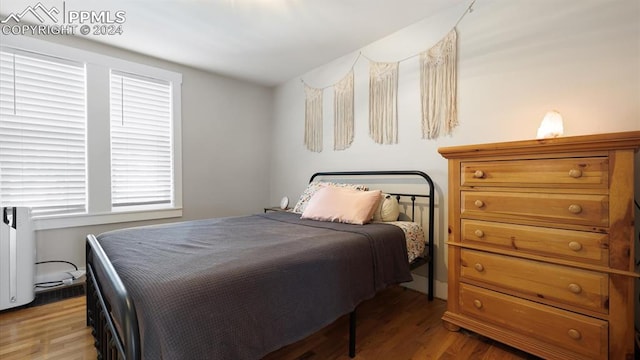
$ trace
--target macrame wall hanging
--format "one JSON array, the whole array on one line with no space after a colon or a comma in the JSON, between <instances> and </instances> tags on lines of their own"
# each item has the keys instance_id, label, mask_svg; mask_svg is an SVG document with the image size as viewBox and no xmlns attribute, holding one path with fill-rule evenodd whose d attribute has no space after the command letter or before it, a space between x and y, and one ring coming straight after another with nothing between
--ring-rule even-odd
<instances>
[{"instance_id":1,"label":"macrame wall hanging","mask_svg":"<svg viewBox=\"0 0 640 360\"><path fill-rule=\"evenodd\" d=\"M343 150L349 148L353 142L354 134L354 72L353 68L344 78L334 85L334 150Z\"/></svg>"},{"instance_id":2,"label":"macrame wall hanging","mask_svg":"<svg viewBox=\"0 0 640 360\"><path fill-rule=\"evenodd\" d=\"M457 77L457 64L456 59L457 35L454 27L444 38L431 48L420 55L420 82L422 113L422 138L433 139L440 137L442 125L445 135L450 135L453 128L458 125L457 114L457 95L456 91Z\"/></svg>"},{"instance_id":3,"label":"macrame wall hanging","mask_svg":"<svg viewBox=\"0 0 640 360\"><path fill-rule=\"evenodd\" d=\"M314 152L322 152L323 136L322 106L323 100L323 89L313 88L305 85L306 102L305 103L305 130L304 143L307 149Z\"/></svg>"},{"instance_id":4,"label":"macrame wall hanging","mask_svg":"<svg viewBox=\"0 0 640 360\"><path fill-rule=\"evenodd\" d=\"M392 63L370 62L369 110L369 133L372 139L379 144L396 144L398 140L397 98L398 82L398 62Z\"/></svg>"},{"instance_id":5,"label":"macrame wall hanging","mask_svg":"<svg viewBox=\"0 0 640 360\"><path fill-rule=\"evenodd\" d=\"M351 146L354 136L354 66L362 56L369 60L370 67L369 94L369 134L377 144L398 144L398 134L397 100L398 92L398 68L400 63L419 56L422 138L427 139L435 139L444 134L449 136L459 123L457 117L457 37L456 28L466 14L472 12L472 8L476 0L472 0L451 30L439 42L429 49L395 62L377 62L367 57L360 52L354 61L347 75L337 83L323 88L314 88L309 86L301 79L306 92L305 113L305 145L310 151L322 152L322 97L323 89L334 87L334 150L344 150Z\"/></svg>"}]
</instances>

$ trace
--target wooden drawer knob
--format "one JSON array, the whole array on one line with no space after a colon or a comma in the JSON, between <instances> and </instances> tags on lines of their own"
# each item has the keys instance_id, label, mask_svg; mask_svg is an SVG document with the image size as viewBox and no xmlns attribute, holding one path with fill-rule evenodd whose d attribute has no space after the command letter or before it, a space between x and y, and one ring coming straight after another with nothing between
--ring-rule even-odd
<instances>
[{"instance_id":1,"label":"wooden drawer knob","mask_svg":"<svg viewBox=\"0 0 640 360\"><path fill-rule=\"evenodd\" d=\"M571 169L569 172L569 176L573 178L580 178L582 175L582 171L578 169Z\"/></svg>"},{"instance_id":2,"label":"wooden drawer knob","mask_svg":"<svg viewBox=\"0 0 640 360\"><path fill-rule=\"evenodd\" d=\"M473 302L474 306L478 309L481 309L483 306L482 302L480 300L476 299Z\"/></svg>"},{"instance_id":3,"label":"wooden drawer knob","mask_svg":"<svg viewBox=\"0 0 640 360\"><path fill-rule=\"evenodd\" d=\"M567 333L569 337L570 337L575 340L577 340L581 339L581 334L578 330L574 329L569 329Z\"/></svg>"},{"instance_id":4,"label":"wooden drawer knob","mask_svg":"<svg viewBox=\"0 0 640 360\"><path fill-rule=\"evenodd\" d=\"M577 294L581 293L582 289L581 289L580 285L573 283L572 283L568 285L569 292L570 291L575 294Z\"/></svg>"},{"instance_id":5,"label":"wooden drawer knob","mask_svg":"<svg viewBox=\"0 0 640 360\"><path fill-rule=\"evenodd\" d=\"M483 178L484 176L484 172L481 170L476 170L473 175L474 178Z\"/></svg>"},{"instance_id":6,"label":"wooden drawer knob","mask_svg":"<svg viewBox=\"0 0 640 360\"><path fill-rule=\"evenodd\" d=\"M479 208L480 208L484 206L484 202L481 200L476 200L474 203L475 206Z\"/></svg>"},{"instance_id":7,"label":"wooden drawer knob","mask_svg":"<svg viewBox=\"0 0 640 360\"><path fill-rule=\"evenodd\" d=\"M580 205L576 204L571 204L568 209L569 211L570 212L574 214L578 214L582 212L582 208Z\"/></svg>"},{"instance_id":8,"label":"wooden drawer knob","mask_svg":"<svg viewBox=\"0 0 640 360\"><path fill-rule=\"evenodd\" d=\"M479 272L482 272L484 270L484 266L482 264L478 263L477 262L474 266L475 270Z\"/></svg>"},{"instance_id":9,"label":"wooden drawer knob","mask_svg":"<svg viewBox=\"0 0 640 360\"><path fill-rule=\"evenodd\" d=\"M476 235L474 236L480 237L480 238L484 236L484 232L482 230L478 229L476 230L475 230L474 234Z\"/></svg>"},{"instance_id":10,"label":"wooden drawer knob","mask_svg":"<svg viewBox=\"0 0 640 360\"><path fill-rule=\"evenodd\" d=\"M574 251L579 251L583 248L582 247L581 243L574 241L573 241L568 244L568 246L569 248Z\"/></svg>"}]
</instances>

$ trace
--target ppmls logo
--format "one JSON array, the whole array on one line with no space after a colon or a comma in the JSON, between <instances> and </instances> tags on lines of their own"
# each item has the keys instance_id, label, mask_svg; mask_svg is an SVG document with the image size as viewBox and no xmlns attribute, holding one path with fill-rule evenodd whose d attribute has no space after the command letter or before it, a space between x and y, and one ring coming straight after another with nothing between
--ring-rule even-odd
<instances>
[{"instance_id":1,"label":"ppmls logo","mask_svg":"<svg viewBox=\"0 0 640 360\"><path fill-rule=\"evenodd\" d=\"M84 35L121 35L123 32L122 25L125 21L126 12L122 10L118 10L113 12L104 10L95 11L79 10L67 10L65 1L62 4L62 11L55 7L48 8L39 2L34 6L29 6L18 12L12 12L4 19L0 21L2 35L22 35L26 34L39 35L73 35L78 33ZM39 21L40 25L25 24L23 19L33 21L32 17ZM45 24L52 21L53 25Z\"/></svg>"},{"instance_id":2,"label":"ppmls logo","mask_svg":"<svg viewBox=\"0 0 640 360\"><path fill-rule=\"evenodd\" d=\"M43 24L45 20L41 14L45 15L54 22L57 23L58 19L54 15L61 13L57 8L53 7L51 9L47 9L40 1L34 6L29 6L21 12L17 14L15 13L11 13L0 23L4 24L12 20L19 24L22 18L28 14L31 14Z\"/></svg>"}]
</instances>

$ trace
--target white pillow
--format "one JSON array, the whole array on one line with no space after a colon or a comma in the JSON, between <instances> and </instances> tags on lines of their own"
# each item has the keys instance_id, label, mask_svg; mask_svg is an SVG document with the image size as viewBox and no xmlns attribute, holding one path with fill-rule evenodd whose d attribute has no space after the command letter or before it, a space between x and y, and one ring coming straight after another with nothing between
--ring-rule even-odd
<instances>
[{"instance_id":1,"label":"white pillow","mask_svg":"<svg viewBox=\"0 0 640 360\"><path fill-rule=\"evenodd\" d=\"M382 221L384 222L397 221L400 213L399 204L396 197L389 194L381 194L381 199L377 208L373 216L373 220L378 222Z\"/></svg>"},{"instance_id":2,"label":"white pillow","mask_svg":"<svg viewBox=\"0 0 640 360\"><path fill-rule=\"evenodd\" d=\"M362 191L346 188L342 188L330 186L326 186L318 190L310 199L301 217L303 219L349 223L362 225L371 221L375 210L381 197L381 190L369 191Z\"/></svg>"}]
</instances>

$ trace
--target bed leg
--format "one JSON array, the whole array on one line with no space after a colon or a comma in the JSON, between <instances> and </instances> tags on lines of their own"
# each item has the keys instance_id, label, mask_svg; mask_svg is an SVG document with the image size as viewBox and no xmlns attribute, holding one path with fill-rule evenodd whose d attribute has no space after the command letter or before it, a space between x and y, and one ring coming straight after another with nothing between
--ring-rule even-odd
<instances>
[{"instance_id":1,"label":"bed leg","mask_svg":"<svg viewBox=\"0 0 640 360\"><path fill-rule=\"evenodd\" d=\"M354 309L355 310L351 312L349 316L349 355L350 359L355 357L356 337L356 310Z\"/></svg>"}]
</instances>

